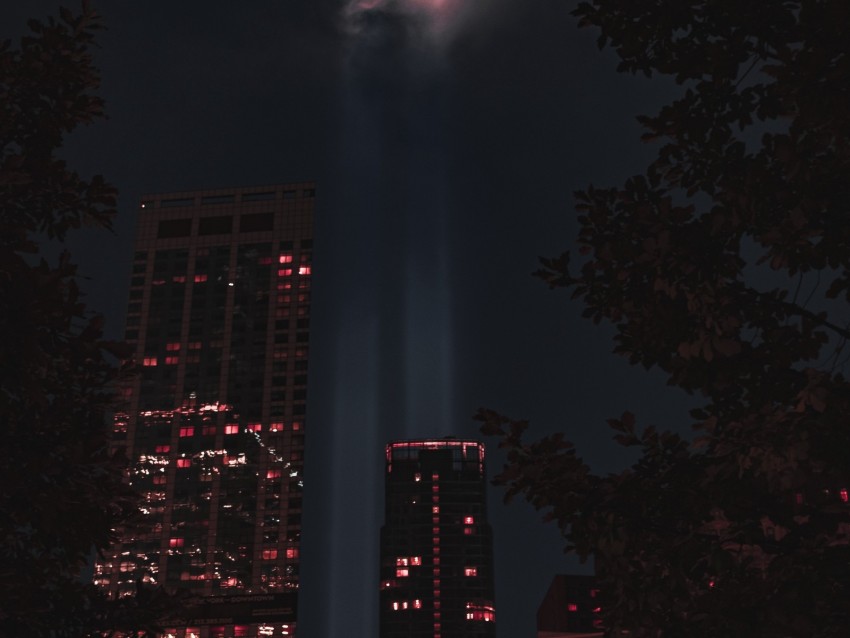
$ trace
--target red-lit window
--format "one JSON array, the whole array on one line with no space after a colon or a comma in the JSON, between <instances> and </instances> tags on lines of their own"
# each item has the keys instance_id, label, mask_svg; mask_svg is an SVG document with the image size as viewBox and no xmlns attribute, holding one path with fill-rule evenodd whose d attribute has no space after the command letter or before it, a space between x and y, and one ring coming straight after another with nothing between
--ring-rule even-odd
<instances>
[{"instance_id":1,"label":"red-lit window","mask_svg":"<svg viewBox=\"0 0 850 638\"><path fill-rule=\"evenodd\" d=\"M421 609L422 607L422 601L418 599L417 599L413 601L413 607L416 609Z\"/></svg>"},{"instance_id":2,"label":"red-lit window","mask_svg":"<svg viewBox=\"0 0 850 638\"><path fill-rule=\"evenodd\" d=\"M177 459L176 464L178 468L187 468L191 466L191 459L187 458L179 458L181 459Z\"/></svg>"},{"instance_id":3,"label":"red-lit window","mask_svg":"<svg viewBox=\"0 0 850 638\"><path fill-rule=\"evenodd\" d=\"M804 498L802 493L796 493L795 498L796 504L798 505L802 505L804 501Z\"/></svg>"},{"instance_id":4,"label":"red-lit window","mask_svg":"<svg viewBox=\"0 0 850 638\"><path fill-rule=\"evenodd\" d=\"M205 282L209 279L208 278L207 274L196 274L194 277L194 282L196 283L200 283Z\"/></svg>"},{"instance_id":5,"label":"red-lit window","mask_svg":"<svg viewBox=\"0 0 850 638\"><path fill-rule=\"evenodd\" d=\"M302 429L302 425L300 422L294 421L291 426L293 431L299 431Z\"/></svg>"},{"instance_id":6,"label":"red-lit window","mask_svg":"<svg viewBox=\"0 0 850 638\"><path fill-rule=\"evenodd\" d=\"M289 559L298 558L299 554L299 550L296 548L287 548L286 551L286 558Z\"/></svg>"},{"instance_id":7,"label":"red-lit window","mask_svg":"<svg viewBox=\"0 0 850 638\"><path fill-rule=\"evenodd\" d=\"M495 611L491 604L480 604L468 602L466 606L467 611L466 615L466 619L469 620L491 622L495 621Z\"/></svg>"},{"instance_id":8,"label":"red-lit window","mask_svg":"<svg viewBox=\"0 0 850 638\"><path fill-rule=\"evenodd\" d=\"M847 488L842 488L839 492L840 497L843 502L847 503L850 499L850 493Z\"/></svg>"},{"instance_id":9,"label":"red-lit window","mask_svg":"<svg viewBox=\"0 0 850 638\"><path fill-rule=\"evenodd\" d=\"M397 601L393 601L392 606L393 610L397 610L396 611L400 609L400 603Z\"/></svg>"},{"instance_id":10,"label":"red-lit window","mask_svg":"<svg viewBox=\"0 0 850 638\"><path fill-rule=\"evenodd\" d=\"M177 356L167 356L165 359L165 364L168 365L177 365L179 362L179 357Z\"/></svg>"},{"instance_id":11,"label":"red-lit window","mask_svg":"<svg viewBox=\"0 0 850 638\"><path fill-rule=\"evenodd\" d=\"M181 537L174 537L169 540L169 547L175 548L184 547L185 543L185 539Z\"/></svg>"},{"instance_id":12,"label":"red-lit window","mask_svg":"<svg viewBox=\"0 0 850 638\"><path fill-rule=\"evenodd\" d=\"M182 437L190 437L194 435L194 427L188 426L190 427L181 427L179 432L179 436Z\"/></svg>"},{"instance_id":13,"label":"red-lit window","mask_svg":"<svg viewBox=\"0 0 850 638\"><path fill-rule=\"evenodd\" d=\"M269 428L270 432L274 432L283 431L284 429L284 423L280 422L274 422L272 423L271 423Z\"/></svg>"},{"instance_id":14,"label":"red-lit window","mask_svg":"<svg viewBox=\"0 0 850 638\"><path fill-rule=\"evenodd\" d=\"M179 351L181 346L179 342L173 342L171 343L167 343L166 346L166 351L172 352L177 351Z\"/></svg>"},{"instance_id":15,"label":"red-lit window","mask_svg":"<svg viewBox=\"0 0 850 638\"><path fill-rule=\"evenodd\" d=\"M311 273L311 267L309 266L301 266L299 269L299 275L310 275Z\"/></svg>"},{"instance_id":16,"label":"red-lit window","mask_svg":"<svg viewBox=\"0 0 850 638\"><path fill-rule=\"evenodd\" d=\"M578 611L578 607L576 603L568 603L567 608L568 612L576 612Z\"/></svg>"},{"instance_id":17,"label":"red-lit window","mask_svg":"<svg viewBox=\"0 0 850 638\"><path fill-rule=\"evenodd\" d=\"M153 478L153 484L158 485L162 485L166 483L166 476L162 474L158 474L160 475L155 475Z\"/></svg>"},{"instance_id":18,"label":"red-lit window","mask_svg":"<svg viewBox=\"0 0 850 638\"><path fill-rule=\"evenodd\" d=\"M267 560L277 559L278 554L278 550L274 549L268 549L262 551L262 559Z\"/></svg>"},{"instance_id":19,"label":"red-lit window","mask_svg":"<svg viewBox=\"0 0 850 638\"><path fill-rule=\"evenodd\" d=\"M396 571L396 577L408 577L409 575L409 569L405 567L401 567L403 568L397 568Z\"/></svg>"},{"instance_id":20,"label":"red-lit window","mask_svg":"<svg viewBox=\"0 0 850 638\"><path fill-rule=\"evenodd\" d=\"M157 445L155 448L155 452L158 453L168 453L170 450L170 445Z\"/></svg>"},{"instance_id":21,"label":"red-lit window","mask_svg":"<svg viewBox=\"0 0 850 638\"><path fill-rule=\"evenodd\" d=\"M464 575L467 577L473 577L477 576L477 568L475 567L466 567L464 570Z\"/></svg>"},{"instance_id":22,"label":"red-lit window","mask_svg":"<svg viewBox=\"0 0 850 638\"><path fill-rule=\"evenodd\" d=\"M186 281L186 276L184 275L176 275L172 277L172 281L175 283L185 283Z\"/></svg>"},{"instance_id":23,"label":"red-lit window","mask_svg":"<svg viewBox=\"0 0 850 638\"><path fill-rule=\"evenodd\" d=\"M226 424L223 432L227 435L238 434L239 430L239 424Z\"/></svg>"},{"instance_id":24,"label":"red-lit window","mask_svg":"<svg viewBox=\"0 0 850 638\"><path fill-rule=\"evenodd\" d=\"M260 423L249 423L246 427L247 430L253 432L258 432L262 431L262 424Z\"/></svg>"},{"instance_id":25,"label":"red-lit window","mask_svg":"<svg viewBox=\"0 0 850 638\"><path fill-rule=\"evenodd\" d=\"M278 269L277 273L279 277L284 277L291 276L293 272L291 268L286 268L282 269Z\"/></svg>"},{"instance_id":26,"label":"red-lit window","mask_svg":"<svg viewBox=\"0 0 850 638\"><path fill-rule=\"evenodd\" d=\"M406 566L410 563L409 562L407 557L397 557L396 560L396 565L399 566Z\"/></svg>"},{"instance_id":27,"label":"red-lit window","mask_svg":"<svg viewBox=\"0 0 850 638\"><path fill-rule=\"evenodd\" d=\"M419 556L412 556L414 557L410 557L410 564L414 566L422 565L421 564L421 557Z\"/></svg>"},{"instance_id":28,"label":"red-lit window","mask_svg":"<svg viewBox=\"0 0 850 638\"><path fill-rule=\"evenodd\" d=\"M473 535L473 528L471 527L465 527L464 530L464 535Z\"/></svg>"},{"instance_id":29,"label":"red-lit window","mask_svg":"<svg viewBox=\"0 0 850 638\"><path fill-rule=\"evenodd\" d=\"M437 505L433 506L432 507L432 513L435 514L439 514L440 510L439 506Z\"/></svg>"},{"instance_id":30,"label":"red-lit window","mask_svg":"<svg viewBox=\"0 0 850 638\"><path fill-rule=\"evenodd\" d=\"M279 263L284 264L292 263L293 259L293 258L292 254L288 253L282 253L279 257Z\"/></svg>"},{"instance_id":31,"label":"red-lit window","mask_svg":"<svg viewBox=\"0 0 850 638\"><path fill-rule=\"evenodd\" d=\"M464 524L466 525L470 525L474 524L474 518L471 516L466 516L464 519Z\"/></svg>"},{"instance_id":32,"label":"red-lit window","mask_svg":"<svg viewBox=\"0 0 850 638\"><path fill-rule=\"evenodd\" d=\"M272 479L281 478L283 472L279 469L271 469L267 471L266 478L268 479Z\"/></svg>"},{"instance_id":33,"label":"red-lit window","mask_svg":"<svg viewBox=\"0 0 850 638\"><path fill-rule=\"evenodd\" d=\"M143 362L143 366L148 367L156 367L158 362L156 357L144 357Z\"/></svg>"}]
</instances>

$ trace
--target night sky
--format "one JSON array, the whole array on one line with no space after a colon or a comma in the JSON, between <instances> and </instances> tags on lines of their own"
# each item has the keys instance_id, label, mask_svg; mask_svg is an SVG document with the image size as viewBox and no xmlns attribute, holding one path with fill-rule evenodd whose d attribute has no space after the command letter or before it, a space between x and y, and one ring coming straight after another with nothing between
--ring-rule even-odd
<instances>
[{"instance_id":1,"label":"night sky","mask_svg":"<svg viewBox=\"0 0 850 638\"><path fill-rule=\"evenodd\" d=\"M471 416L482 405L532 422L532 436L563 430L598 471L618 470L629 458L611 442L604 420L631 408L642 422L674 427L685 420L687 398L666 388L660 375L632 368L611 353L611 330L580 318L581 306L530 276L540 255L556 255L573 245L577 229L571 193L588 185L613 186L641 170L655 149L640 143L636 114L652 112L675 90L667 83L617 74L614 54L596 49L596 32L580 30L569 12L575 3L553 0L410 0L393 4L370 0L373 10L354 12L349 2L327 0L124 2L96 2L106 24L96 56L109 118L70 136L62 155L84 175L101 173L121 191L115 236L86 230L71 246L81 267L90 307L106 314L108 335L121 338L138 201L143 193L317 180L317 201L301 599L299 635L305 638L373 638L377 635L378 537L382 519L383 445L392 438L453 436L480 438ZM563 554L560 535L524 503L502 504L502 492L490 489L490 517L495 539L498 631L500 638L532 638L536 609L554 573L589 570ZM23 33L27 18L57 14L56 1L30 1L0 5L3 38ZM489 474L501 466L500 454L490 446Z\"/></svg>"}]
</instances>

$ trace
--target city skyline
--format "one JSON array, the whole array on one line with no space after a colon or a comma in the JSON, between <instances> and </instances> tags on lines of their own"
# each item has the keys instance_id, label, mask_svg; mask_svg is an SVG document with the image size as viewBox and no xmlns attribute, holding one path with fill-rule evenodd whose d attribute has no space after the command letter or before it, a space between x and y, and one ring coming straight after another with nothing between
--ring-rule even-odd
<instances>
[{"instance_id":1,"label":"city skyline","mask_svg":"<svg viewBox=\"0 0 850 638\"><path fill-rule=\"evenodd\" d=\"M530 420L534 435L563 430L601 471L621 467L629 456L611 442L604 420L631 408L644 423L667 424L688 411L680 394L658 392L658 380L611 354L607 331L581 319L578 305L529 277L540 255L558 255L576 236L571 192L588 184L610 185L640 169L653 150L641 142L634 115L653 111L669 92L666 83L616 74L614 53L596 51L594 31L577 29L565 3L494 1L461 24L433 58L404 33L415 27L388 16L366 50L339 29L340 2L295 0L290 3L260 2L237 12L223 2L188 2L165 9L95 2L107 28L98 34L94 56L109 119L73 133L61 154L82 176L101 173L120 191L114 235L84 232L70 243L90 310L104 313L107 338L122 339L127 282L131 271L133 230L143 193L314 180L320 185L321 214L316 221L315 268L326 274L313 292L310 421L322 425L322 439L307 438L306 454L311 460L303 520L301 585L325 590L326 597L303 609L299 624L314 636L375 635L378 589L373 586L381 514L382 451L387 440L448 434L476 438L475 410L482 405ZM591 569L563 555L563 538L525 503L503 506L501 489L488 490L497 572L497 600L512 602L499 610L499 634L533 636L535 611L552 573ZM11 38L26 31L26 19L57 14L58 1L42 0L0 9ZM505 460L496 447L489 450L491 472Z\"/></svg>"}]
</instances>

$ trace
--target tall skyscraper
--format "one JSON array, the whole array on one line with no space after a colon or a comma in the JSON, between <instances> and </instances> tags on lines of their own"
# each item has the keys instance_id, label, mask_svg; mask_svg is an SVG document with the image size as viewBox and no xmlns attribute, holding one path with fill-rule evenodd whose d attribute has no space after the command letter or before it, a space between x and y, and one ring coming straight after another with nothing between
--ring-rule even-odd
<instances>
[{"instance_id":1,"label":"tall skyscraper","mask_svg":"<svg viewBox=\"0 0 850 638\"><path fill-rule=\"evenodd\" d=\"M150 195L141 200L126 323L126 340L133 345L140 373L123 388L123 411L116 415L114 445L124 449L131 462L129 481L143 497L140 520L127 528L109 556L96 565L95 582L116 597L134 596L138 582L185 588L195 593L186 617L165 632L169 638L221 638L295 635L296 622L309 340L314 183L295 183L276 186Z\"/></svg>"},{"instance_id":2,"label":"tall skyscraper","mask_svg":"<svg viewBox=\"0 0 850 638\"><path fill-rule=\"evenodd\" d=\"M487 521L484 446L478 442L448 438L391 442L386 447L386 475L385 524L381 530L380 638L492 638L495 634L494 584L491 529Z\"/></svg>"}]
</instances>

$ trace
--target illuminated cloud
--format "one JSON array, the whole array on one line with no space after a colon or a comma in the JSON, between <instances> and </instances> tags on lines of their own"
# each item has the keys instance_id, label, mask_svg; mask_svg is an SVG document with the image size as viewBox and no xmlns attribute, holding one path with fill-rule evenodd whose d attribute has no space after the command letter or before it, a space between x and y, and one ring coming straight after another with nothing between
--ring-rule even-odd
<instances>
[{"instance_id":1,"label":"illuminated cloud","mask_svg":"<svg viewBox=\"0 0 850 638\"><path fill-rule=\"evenodd\" d=\"M396 24L403 22L410 35L415 36L418 44L439 47L449 42L460 30L468 14L472 3L468 0L349 0L343 12L344 29L355 37L371 37L376 22L386 19Z\"/></svg>"}]
</instances>

